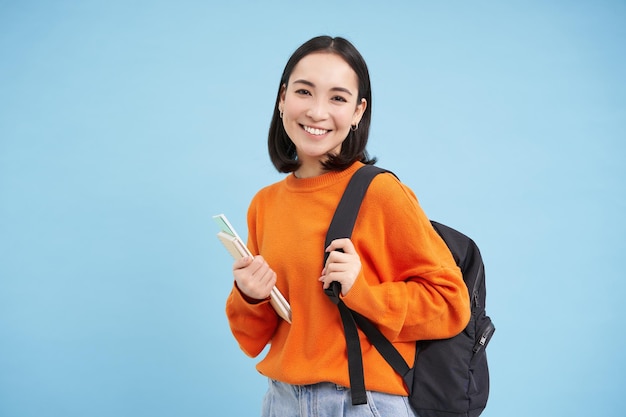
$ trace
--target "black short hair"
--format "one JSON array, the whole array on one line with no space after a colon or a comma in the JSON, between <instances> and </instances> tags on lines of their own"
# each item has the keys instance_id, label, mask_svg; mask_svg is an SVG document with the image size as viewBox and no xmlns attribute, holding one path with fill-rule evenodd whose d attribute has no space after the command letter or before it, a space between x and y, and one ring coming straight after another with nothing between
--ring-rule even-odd
<instances>
[{"instance_id":1,"label":"black short hair","mask_svg":"<svg viewBox=\"0 0 626 417\"><path fill-rule=\"evenodd\" d=\"M376 158L370 158L366 149L369 133L372 106L371 87L368 69L364 59L356 48L347 40L341 37L319 36L311 39L303 44L292 54L285 67L280 82L268 136L268 148L271 161L279 172L287 173L295 171L299 168L300 164L297 158L295 146L287 134L280 118L279 105L282 90L287 84L294 68L300 60L311 53L320 52L334 53L344 59L356 73L358 80L358 103L364 98L367 103L366 108L356 131L350 130L341 147L339 155L330 155L323 165L324 170L341 171L357 161L372 165L376 162Z\"/></svg>"}]
</instances>

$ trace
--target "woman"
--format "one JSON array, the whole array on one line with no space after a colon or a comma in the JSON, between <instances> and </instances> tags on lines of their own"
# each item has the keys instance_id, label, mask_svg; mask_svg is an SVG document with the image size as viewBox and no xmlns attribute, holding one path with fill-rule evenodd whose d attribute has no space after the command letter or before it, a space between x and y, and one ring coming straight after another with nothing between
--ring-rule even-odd
<instances>
[{"instance_id":1,"label":"woman","mask_svg":"<svg viewBox=\"0 0 626 417\"><path fill-rule=\"evenodd\" d=\"M269 388L264 400L262 415L280 417L304 415L334 416L415 416L407 401L407 390L402 381L366 339L361 340L368 405L351 406L345 340L338 309L323 292L334 281L341 283L341 296L347 306L372 320L412 366L416 340L450 337L460 332L469 320L469 299L461 274L446 246L431 226L412 191L390 174L377 175L363 201L351 239L337 239L324 249L325 234L339 200L350 178L359 167L376 162L366 152L371 114L371 88L367 67L359 52L346 39L323 36L311 39L296 50L287 63L280 82L268 141L270 158L279 172L290 173L283 180L260 190L251 202L248 213L248 245L254 257L236 261L233 266L235 285L227 301L226 311L233 334L246 354L255 358L270 343L269 352L256 368L269 379ZM267 300L274 284L285 296L292 307L292 324L280 319ZM324 250L331 253L323 266Z\"/></svg>"}]
</instances>

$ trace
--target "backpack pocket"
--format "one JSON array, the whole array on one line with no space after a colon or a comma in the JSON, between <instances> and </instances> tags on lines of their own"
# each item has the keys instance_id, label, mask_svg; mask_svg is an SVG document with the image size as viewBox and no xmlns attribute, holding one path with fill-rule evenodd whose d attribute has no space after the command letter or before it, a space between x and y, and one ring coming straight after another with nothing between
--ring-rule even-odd
<instances>
[{"instance_id":1,"label":"backpack pocket","mask_svg":"<svg viewBox=\"0 0 626 417\"><path fill-rule=\"evenodd\" d=\"M483 411L486 405L489 392L489 375L486 352L486 348L495 330L490 318L482 312L477 315L472 315L469 323L465 330L454 338L421 342L417 342L419 348L416 353L413 378L413 390L410 397L411 405L421 417L476 417Z\"/></svg>"},{"instance_id":2,"label":"backpack pocket","mask_svg":"<svg viewBox=\"0 0 626 417\"><path fill-rule=\"evenodd\" d=\"M476 329L474 341L473 354L469 366L469 385L468 389L469 409L469 417L478 416L486 406L488 398L489 388L489 372L486 352L486 348L496 328L489 317L484 314L478 317L476 324Z\"/></svg>"},{"instance_id":3,"label":"backpack pocket","mask_svg":"<svg viewBox=\"0 0 626 417\"><path fill-rule=\"evenodd\" d=\"M474 354L474 358L480 354L487 346L495 330L495 327L489 317L485 315L482 318L481 323L478 323L478 329L476 333L476 339L473 350Z\"/></svg>"}]
</instances>

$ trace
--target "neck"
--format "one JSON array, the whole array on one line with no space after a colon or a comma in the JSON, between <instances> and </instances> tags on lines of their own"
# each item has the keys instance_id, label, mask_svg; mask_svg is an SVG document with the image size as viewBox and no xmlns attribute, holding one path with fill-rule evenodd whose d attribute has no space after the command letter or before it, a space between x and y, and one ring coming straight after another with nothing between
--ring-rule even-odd
<instances>
[{"instance_id":1,"label":"neck","mask_svg":"<svg viewBox=\"0 0 626 417\"><path fill-rule=\"evenodd\" d=\"M300 179L309 178L315 177L321 175L326 172L320 165L318 169L312 168L300 167L299 169L294 172L295 177Z\"/></svg>"}]
</instances>

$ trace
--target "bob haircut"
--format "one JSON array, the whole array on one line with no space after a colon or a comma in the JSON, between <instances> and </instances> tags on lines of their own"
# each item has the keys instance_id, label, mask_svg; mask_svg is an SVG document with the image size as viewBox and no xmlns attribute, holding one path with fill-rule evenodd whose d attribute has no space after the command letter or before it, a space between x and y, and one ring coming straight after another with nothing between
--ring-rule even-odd
<instances>
[{"instance_id":1,"label":"bob haircut","mask_svg":"<svg viewBox=\"0 0 626 417\"><path fill-rule=\"evenodd\" d=\"M268 148L271 161L279 172L287 173L296 171L301 164L298 160L295 146L285 131L279 112L280 97L282 88L287 85L292 72L299 61L306 56L313 53L324 52L336 54L346 61L355 72L358 78L358 96L357 103L364 99L368 102L356 131L351 130L342 144L339 155L328 155L328 159L322 163L323 169L331 171L342 171L358 160L366 164L372 164L376 163L376 158L370 158L366 150L370 127L372 103L370 78L366 63L356 48L347 40L341 37L319 36L311 39L300 46L292 55L285 66L280 82L268 136Z\"/></svg>"}]
</instances>

